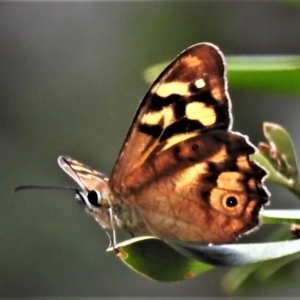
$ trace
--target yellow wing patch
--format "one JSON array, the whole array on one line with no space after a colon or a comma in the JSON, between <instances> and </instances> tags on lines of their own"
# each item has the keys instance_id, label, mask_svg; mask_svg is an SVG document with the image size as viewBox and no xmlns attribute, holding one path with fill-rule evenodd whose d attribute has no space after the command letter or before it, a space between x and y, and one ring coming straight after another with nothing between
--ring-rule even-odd
<instances>
[{"instance_id":1,"label":"yellow wing patch","mask_svg":"<svg viewBox=\"0 0 300 300\"><path fill-rule=\"evenodd\" d=\"M207 165L205 162L201 162L189 167L182 171L178 177L176 179L175 177L176 183L176 189L182 188L192 184L192 182L196 180L198 178L199 174L203 174L207 172Z\"/></svg>"},{"instance_id":2,"label":"yellow wing patch","mask_svg":"<svg viewBox=\"0 0 300 300\"><path fill-rule=\"evenodd\" d=\"M191 95L191 92L190 92L188 83L184 82L174 81L173 82L163 83L165 84L160 84L155 91L155 93L159 96L164 98L169 96L173 94L175 94L183 96L187 96Z\"/></svg>"},{"instance_id":3,"label":"yellow wing patch","mask_svg":"<svg viewBox=\"0 0 300 300\"><path fill-rule=\"evenodd\" d=\"M229 189L229 188L235 191L244 191L244 185L241 183L239 183L239 179L243 179L243 174L242 174L238 172L223 172L218 176L217 183L218 188L223 189Z\"/></svg>"},{"instance_id":4,"label":"yellow wing patch","mask_svg":"<svg viewBox=\"0 0 300 300\"><path fill-rule=\"evenodd\" d=\"M176 144L177 144L182 141L186 140L199 134L197 131L193 131L195 132L191 132L183 134L175 135L171 137L166 141L166 145L161 149L164 150L165 150Z\"/></svg>"},{"instance_id":5,"label":"yellow wing patch","mask_svg":"<svg viewBox=\"0 0 300 300\"><path fill-rule=\"evenodd\" d=\"M167 106L168 107L164 107L162 110L158 111L150 112L146 114L142 117L141 122L142 124L153 125L159 124L163 119L163 123L162 124L164 129L167 125L168 125L174 122L174 115L173 110L171 106Z\"/></svg>"},{"instance_id":6,"label":"yellow wing patch","mask_svg":"<svg viewBox=\"0 0 300 300\"><path fill-rule=\"evenodd\" d=\"M214 109L210 107L207 107L204 103L200 102L190 102L186 107L186 117L191 120L196 120L203 124L205 126L209 126L215 124L216 120L216 114Z\"/></svg>"}]
</instances>

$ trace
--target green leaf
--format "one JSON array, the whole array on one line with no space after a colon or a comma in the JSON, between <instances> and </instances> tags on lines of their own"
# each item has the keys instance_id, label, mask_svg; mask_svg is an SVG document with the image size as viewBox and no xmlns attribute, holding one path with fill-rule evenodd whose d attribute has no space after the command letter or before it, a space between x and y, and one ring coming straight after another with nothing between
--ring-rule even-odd
<instances>
[{"instance_id":1,"label":"green leaf","mask_svg":"<svg viewBox=\"0 0 300 300\"><path fill-rule=\"evenodd\" d=\"M300 8L300 1L298 0L277 0L278 2L282 2L293 5L297 8Z\"/></svg>"},{"instance_id":2,"label":"green leaf","mask_svg":"<svg viewBox=\"0 0 300 300\"><path fill-rule=\"evenodd\" d=\"M300 252L295 254L283 257L273 260L263 262L230 269L224 277L222 281L222 285L225 291L230 294L240 292L247 292L248 289L253 289L253 286L256 286L257 288L269 286L274 286L274 284L282 284L285 282L290 282L294 281L298 279L293 273L294 269L287 265L299 258ZM274 240L278 240L287 239L288 231L286 230L286 226L283 226L274 232L272 232L272 236L268 238Z\"/></svg>"},{"instance_id":3,"label":"green leaf","mask_svg":"<svg viewBox=\"0 0 300 300\"><path fill-rule=\"evenodd\" d=\"M284 55L276 56L267 55L263 56L256 56L230 56L226 57L228 68L228 78L230 86L242 89L250 89L254 91L272 92L276 92L300 96L300 86L299 82L300 74L300 55L288 56ZM152 83L168 64L168 62L162 62L146 69L144 73L144 78L148 83Z\"/></svg>"},{"instance_id":4,"label":"green leaf","mask_svg":"<svg viewBox=\"0 0 300 300\"><path fill-rule=\"evenodd\" d=\"M121 243L116 246L120 252L119 252L118 257L129 267L139 273L149 278L160 281L173 282L183 281L201 274L213 268L213 266L211 265L196 261L181 254L165 243L153 237L143 237L141 238L135 238ZM111 247L108 251L113 251Z\"/></svg>"},{"instance_id":5,"label":"green leaf","mask_svg":"<svg viewBox=\"0 0 300 300\"><path fill-rule=\"evenodd\" d=\"M150 83L152 83L159 75L168 65L171 62L162 62L157 64L156 64L147 68L144 72L143 75L145 82Z\"/></svg>"},{"instance_id":6,"label":"green leaf","mask_svg":"<svg viewBox=\"0 0 300 300\"><path fill-rule=\"evenodd\" d=\"M228 56L227 63L230 67L228 68L232 71L242 71L248 72L257 71L264 72L275 71L279 71L300 70L300 55L258 55L250 56L242 55L240 56Z\"/></svg>"},{"instance_id":7,"label":"green leaf","mask_svg":"<svg viewBox=\"0 0 300 300\"><path fill-rule=\"evenodd\" d=\"M300 224L300 210L292 209L287 209L285 210L262 210L260 213L261 219L263 223L268 224Z\"/></svg>"},{"instance_id":8,"label":"green leaf","mask_svg":"<svg viewBox=\"0 0 300 300\"><path fill-rule=\"evenodd\" d=\"M300 253L300 240L293 240L287 241L261 243L243 244L232 244L216 246L199 246L194 244L172 243L172 246L181 253L193 259L218 266L239 266L275 259L297 253Z\"/></svg>"},{"instance_id":9,"label":"green leaf","mask_svg":"<svg viewBox=\"0 0 300 300\"><path fill-rule=\"evenodd\" d=\"M260 153L256 153L251 155L251 159L252 159L267 170L269 174L267 178L267 180L278 184L288 189L291 189L293 184L293 182L285 177L280 173L276 170L269 160L263 155Z\"/></svg>"},{"instance_id":10,"label":"green leaf","mask_svg":"<svg viewBox=\"0 0 300 300\"><path fill-rule=\"evenodd\" d=\"M264 288L267 286L272 286L285 283L290 283L293 281L298 281L298 277L295 276L294 271L291 267L284 268L288 264L294 261L300 257L299 253L293 255L287 256L279 259L268 261L263 262L232 269L225 275L222 281L222 285L225 291L230 294L238 292L237 291L246 293L248 289L253 289L254 285L257 288Z\"/></svg>"},{"instance_id":11,"label":"green leaf","mask_svg":"<svg viewBox=\"0 0 300 300\"><path fill-rule=\"evenodd\" d=\"M263 142L259 142L258 146L259 152L262 156L263 155L266 160L271 164L275 171L278 167L278 162L274 157L274 149L268 144Z\"/></svg>"},{"instance_id":12,"label":"green leaf","mask_svg":"<svg viewBox=\"0 0 300 300\"><path fill-rule=\"evenodd\" d=\"M260 262L286 256L300 252L300 240L263 243L243 244L232 244L216 246L210 246L178 242L168 242L167 244L160 240L153 237L143 237L139 238L135 238L119 244L116 247L119 252L118 257L128 266L139 273L147 277L160 281L183 281L210 270L214 266L238 266ZM113 251L111 247L108 251Z\"/></svg>"},{"instance_id":13,"label":"green leaf","mask_svg":"<svg viewBox=\"0 0 300 300\"><path fill-rule=\"evenodd\" d=\"M286 176L293 179L294 181L298 181L298 173L296 156L292 140L288 132L281 126L273 123L265 122L263 126L264 135L269 142L272 148L277 151L281 155L286 168L287 168L287 172Z\"/></svg>"}]
</instances>

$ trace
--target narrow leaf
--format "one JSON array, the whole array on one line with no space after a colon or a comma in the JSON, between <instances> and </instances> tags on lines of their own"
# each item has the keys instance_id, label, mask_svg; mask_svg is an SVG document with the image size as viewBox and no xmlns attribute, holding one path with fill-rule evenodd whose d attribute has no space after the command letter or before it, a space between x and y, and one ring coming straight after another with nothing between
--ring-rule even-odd
<instances>
[{"instance_id":1,"label":"narrow leaf","mask_svg":"<svg viewBox=\"0 0 300 300\"><path fill-rule=\"evenodd\" d=\"M265 261L266 262L252 264L236 268L231 268L224 277L222 281L222 285L228 294L244 291L245 293L249 289L253 289L253 287L265 287L274 283L278 284L293 280L293 270L290 268L284 268L282 271L282 268L296 259L300 256L300 251L298 253L273 260ZM281 240L286 239L289 234L285 226L282 226L277 230L271 233L269 240Z\"/></svg>"},{"instance_id":2,"label":"narrow leaf","mask_svg":"<svg viewBox=\"0 0 300 300\"><path fill-rule=\"evenodd\" d=\"M191 244L175 243L170 244L179 252L189 257L205 263L212 264L216 266L238 266L260 262L285 256L300 252L300 240L294 240L288 241L262 243L225 245L205 247Z\"/></svg>"},{"instance_id":3,"label":"narrow leaf","mask_svg":"<svg viewBox=\"0 0 300 300\"><path fill-rule=\"evenodd\" d=\"M263 223L268 224L300 224L300 210L291 209L287 209L285 210L262 210L260 213L261 219Z\"/></svg>"},{"instance_id":4,"label":"narrow leaf","mask_svg":"<svg viewBox=\"0 0 300 300\"><path fill-rule=\"evenodd\" d=\"M298 177L297 163L296 156L292 140L288 132L281 126L273 123L265 122L263 126L264 135L269 142L271 146L275 148L283 157L285 161L288 168L288 171L293 179L297 179Z\"/></svg>"},{"instance_id":5,"label":"narrow leaf","mask_svg":"<svg viewBox=\"0 0 300 300\"><path fill-rule=\"evenodd\" d=\"M259 288L264 288L267 286L272 286L280 284L296 282L298 281L298 279L294 272L293 268L283 268L288 264L289 264L299 258L299 253L297 254L291 255L278 259L270 261L266 261L262 263L249 265L238 268L232 268L224 277L222 281L222 285L225 291L230 294L243 291L246 293L248 289Z\"/></svg>"},{"instance_id":6,"label":"narrow leaf","mask_svg":"<svg viewBox=\"0 0 300 300\"><path fill-rule=\"evenodd\" d=\"M293 185L293 182L285 177L280 173L276 170L269 160L263 155L259 153L256 153L251 155L251 159L252 159L267 170L269 174L268 175L267 180L278 184L288 189L291 189Z\"/></svg>"},{"instance_id":7,"label":"narrow leaf","mask_svg":"<svg viewBox=\"0 0 300 300\"><path fill-rule=\"evenodd\" d=\"M129 240L116 246L119 252L118 257L129 267L139 273L149 278L160 281L174 282L183 281L201 274L213 268L213 266L211 265L196 261L181 254L165 243L160 240L153 237L143 237ZM111 247L109 251L113 250Z\"/></svg>"},{"instance_id":8,"label":"narrow leaf","mask_svg":"<svg viewBox=\"0 0 300 300\"><path fill-rule=\"evenodd\" d=\"M242 89L248 89L267 92L277 92L300 96L300 87L298 78L300 77L300 55L290 55L292 56L280 55L276 56L272 55L265 55L263 56L226 56L226 58L228 69L228 77L230 86ZM162 62L146 69L144 73L145 82L152 83L163 70L167 66L168 62Z\"/></svg>"}]
</instances>

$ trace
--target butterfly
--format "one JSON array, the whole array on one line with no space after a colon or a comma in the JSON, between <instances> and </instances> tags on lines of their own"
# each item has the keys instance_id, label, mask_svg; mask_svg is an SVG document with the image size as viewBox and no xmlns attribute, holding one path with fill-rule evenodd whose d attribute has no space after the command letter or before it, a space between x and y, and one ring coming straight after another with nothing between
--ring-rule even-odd
<instances>
[{"instance_id":1,"label":"butterfly","mask_svg":"<svg viewBox=\"0 0 300 300\"><path fill-rule=\"evenodd\" d=\"M190 242L204 242L218 244L234 241L243 234L257 227L259 223L259 211L269 201L269 193L263 183L267 175L265 170L248 157L257 150L243 134L231 131L232 124L231 103L227 90L225 62L222 52L215 45L208 43L201 43L189 47L177 56L152 84L139 106L116 162L109 178L105 175L82 163L69 157L62 156L58 158L59 166L76 181L80 188L80 199L99 224L106 229L120 230L150 234L162 239L171 239Z\"/></svg>"}]
</instances>

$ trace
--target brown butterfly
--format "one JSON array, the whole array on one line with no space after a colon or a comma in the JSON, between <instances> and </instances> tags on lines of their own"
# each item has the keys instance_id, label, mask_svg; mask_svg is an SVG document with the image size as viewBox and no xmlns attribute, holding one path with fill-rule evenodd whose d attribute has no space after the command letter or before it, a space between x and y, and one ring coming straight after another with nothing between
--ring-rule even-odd
<instances>
[{"instance_id":1,"label":"brown butterfly","mask_svg":"<svg viewBox=\"0 0 300 300\"><path fill-rule=\"evenodd\" d=\"M194 242L224 243L234 240L244 233L256 227L259 222L258 214L262 206L268 202L269 195L263 183L267 172L250 159L249 155L255 153L255 147L249 142L247 137L230 130L232 125L231 104L227 89L227 82L225 76L225 65L223 55L217 47L208 43L201 43L190 47L182 52L162 73L152 85L141 102L114 167L110 178L79 162L68 157L59 157L58 163L81 187L80 198L94 217L104 228L125 230L131 232L141 232L163 238Z\"/></svg>"}]
</instances>

